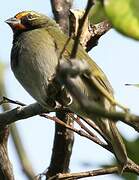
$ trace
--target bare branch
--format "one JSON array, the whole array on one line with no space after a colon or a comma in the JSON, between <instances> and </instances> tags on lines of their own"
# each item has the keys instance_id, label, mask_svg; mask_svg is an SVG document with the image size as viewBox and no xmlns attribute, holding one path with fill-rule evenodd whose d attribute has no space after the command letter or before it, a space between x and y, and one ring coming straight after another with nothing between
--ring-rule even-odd
<instances>
[{"instance_id":1,"label":"bare branch","mask_svg":"<svg viewBox=\"0 0 139 180\"><path fill-rule=\"evenodd\" d=\"M85 21L91 8L94 4L93 0L88 0L88 1L85 12L80 22L79 21L79 25L76 38L75 37L75 41L71 52L70 57L71 59L76 57L77 50L80 42L80 37L82 33L82 31L84 24Z\"/></svg>"},{"instance_id":2,"label":"bare branch","mask_svg":"<svg viewBox=\"0 0 139 180\"><path fill-rule=\"evenodd\" d=\"M5 180L12 180L16 179L14 177L12 165L9 158L8 154L8 150L7 146L9 134L9 126L4 126L0 127L0 179ZM5 70L4 66L1 62L0 64L0 97L3 94L5 94L4 77L4 74ZM5 106L2 106L2 110L4 110Z\"/></svg>"},{"instance_id":3,"label":"bare branch","mask_svg":"<svg viewBox=\"0 0 139 180\"><path fill-rule=\"evenodd\" d=\"M51 5L54 16L56 21L60 26L65 33L68 33L68 23L69 9L71 8L73 0L51 0Z\"/></svg>"},{"instance_id":4,"label":"bare branch","mask_svg":"<svg viewBox=\"0 0 139 180\"><path fill-rule=\"evenodd\" d=\"M108 150L110 150L108 146L97 138L95 137L97 136L92 136L82 130L79 130L65 123L61 120L54 116L52 117L46 114L42 114L41 116L51 120L59 124L72 131L80 135L81 136L85 137L90 140L96 143L97 144L98 144Z\"/></svg>"},{"instance_id":5,"label":"bare branch","mask_svg":"<svg viewBox=\"0 0 139 180\"><path fill-rule=\"evenodd\" d=\"M27 105L23 103L18 101L15 101L4 96L0 98L0 105L2 105L4 103L9 103L16 104L22 106L24 106Z\"/></svg>"},{"instance_id":6,"label":"bare branch","mask_svg":"<svg viewBox=\"0 0 139 180\"><path fill-rule=\"evenodd\" d=\"M16 121L28 118L42 113L43 112L47 111L43 109L38 103L35 103L28 106L20 107L18 107L17 108L7 111L6 111L2 113L0 113L0 127L3 127Z\"/></svg>"},{"instance_id":7,"label":"bare branch","mask_svg":"<svg viewBox=\"0 0 139 180\"><path fill-rule=\"evenodd\" d=\"M110 174L119 173L119 168L118 166L114 166L112 167L104 168L96 170L89 171L76 173L68 173L62 174L60 173L55 176L54 176L48 179L51 180L57 179L60 180L65 180L63 179L67 180L66 179L70 180L75 179L79 179L89 177L99 176L102 175L106 175ZM133 172L137 174L138 176L139 174L139 166L134 163L130 160L129 159L126 169L125 168L124 172L130 172L134 173Z\"/></svg>"},{"instance_id":8,"label":"bare branch","mask_svg":"<svg viewBox=\"0 0 139 180\"><path fill-rule=\"evenodd\" d=\"M13 141L16 148L16 151L19 153L17 154L21 163L23 170L24 171L26 176L30 179L35 179L33 180L37 179L35 177L35 173L32 167L31 162L30 162L28 157L21 140L20 137L20 135L16 126L14 122L11 126L10 124L10 131L12 138ZM25 104L18 102L20 101L14 101L10 99L6 98L3 99L6 99L6 102L2 104L3 111L7 111L10 110L10 105L8 104L9 100L11 103L23 105Z\"/></svg>"},{"instance_id":9,"label":"bare branch","mask_svg":"<svg viewBox=\"0 0 139 180\"><path fill-rule=\"evenodd\" d=\"M98 44L98 41L100 37L110 30L112 26L111 25L109 21L106 20L104 21L94 25L90 25L89 28L89 32L90 36L88 35L89 37L88 38L85 47L86 45L86 49L87 53L89 51Z\"/></svg>"},{"instance_id":10,"label":"bare branch","mask_svg":"<svg viewBox=\"0 0 139 180\"><path fill-rule=\"evenodd\" d=\"M95 170L83 172L75 173L58 174L57 175L52 177L53 178L49 178L49 180L56 180L54 179L62 180L66 180L66 179L70 180L75 179L79 179L88 177L92 177L101 175L105 175L109 174L116 173L118 172L118 168L117 166L113 166L115 167L106 168Z\"/></svg>"},{"instance_id":11,"label":"bare branch","mask_svg":"<svg viewBox=\"0 0 139 180\"><path fill-rule=\"evenodd\" d=\"M72 150L73 145L74 141L74 136L73 132L57 123L55 125L55 132L53 144L51 159L49 167L47 168L46 177L49 177L54 175L58 173L58 172L62 172L64 173L69 171L69 166ZM51 0L52 12L53 10L54 17L56 21L60 26L64 33L68 34L68 23L69 9L71 8L73 0ZM57 112L56 111L56 116L68 125L69 125L73 126L73 122L72 118L68 116L68 112L67 112L62 109L61 111ZM60 58L61 60L61 54L64 52L61 52L59 60ZM65 49L65 48L66 47L62 48Z\"/></svg>"},{"instance_id":12,"label":"bare branch","mask_svg":"<svg viewBox=\"0 0 139 180\"><path fill-rule=\"evenodd\" d=\"M7 113L6 117L12 119L22 119L33 116L34 115L42 113L43 111L42 107L36 103L35 103L28 106L26 106L19 109L17 108L13 110L3 113L2 112L4 119L4 123L6 120L6 123L11 123L11 121L7 121L7 119L5 119L5 114ZM45 114L40 115L43 116L55 121L55 122L59 123L65 127L77 133L82 136L86 137L96 143L100 145L106 149L110 151L112 150L107 146L102 143L102 144L96 140L97 139L89 135L85 132L80 130L74 129L76 128L71 127L62 121L55 117L56 118L48 116ZM125 171L130 172L138 173L139 171L139 167L134 162L129 159L128 161L128 165ZM107 175L109 171L109 170L107 171L103 170L99 172L102 173L105 172ZM82 176L84 177L91 176L91 174L86 174ZM117 172L117 168L119 167L116 167L116 170L111 172L112 173ZM74 173L69 174L72 178L72 176ZM67 174L64 174L66 175L65 177L67 178ZM0 117L3 117L1 115L0 113ZM64 176L64 175L62 175L62 179ZM92 171L93 174L95 171ZM79 174L75 174L76 175L78 175ZM12 117L11 115L12 113ZM99 173L98 175L100 175ZM79 178L81 178L80 176ZM0 119L1 121L1 118ZM3 123L2 124L3 126ZM97 171L98 172L100 171Z\"/></svg>"},{"instance_id":13,"label":"bare branch","mask_svg":"<svg viewBox=\"0 0 139 180\"><path fill-rule=\"evenodd\" d=\"M112 152L112 148L110 144L108 143L110 142L105 141L109 144L108 145L104 143L90 130L85 126L83 122L81 122L80 118L78 116L77 118L73 117L73 116L74 115L69 115L72 116L74 120L77 124L78 122L78 124L81 128L85 130L85 132L87 132L91 137L92 135L93 141L94 142L100 145L106 149ZM85 121L84 122L85 122L91 127L95 130L106 140L106 139L102 134L100 130L100 128L98 131L98 126L97 126L94 124L92 123L94 122L86 119L81 118Z\"/></svg>"},{"instance_id":14,"label":"bare branch","mask_svg":"<svg viewBox=\"0 0 139 180\"><path fill-rule=\"evenodd\" d=\"M88 16L84 22L84 26L82 27L82 31L80 37L80 43L84 49L88 52L89 51L95 46L99 43L98 42L99 38L103 35L108 31L110 30L112 26L108 20L103 21L97 24L91 24L91 23ZM86 11L80 10L76 10L72 9L71 8L69 17L70 29L70 38L71 36L74 40L75 39L77 35L77 31L79 27L79 24L85 12Z\"/></svg>"}]
</instances>

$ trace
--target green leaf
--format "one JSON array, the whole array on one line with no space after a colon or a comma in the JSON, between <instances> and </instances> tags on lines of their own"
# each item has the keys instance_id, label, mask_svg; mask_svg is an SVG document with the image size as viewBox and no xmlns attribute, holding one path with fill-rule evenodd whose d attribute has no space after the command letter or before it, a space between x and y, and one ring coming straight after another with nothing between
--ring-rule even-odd
<instances>
[{"instance_id":1,"label":"green leaf","mask_svg":"<svg viewBox=\"0 0 139 180\"><path fill-rule=\"evenodd\" d=\"M114 28L121 32L121 33L125 35L133 38L137 40L139 40L139 0L104 0L104 5L105 11Z\"/></svg>"},{"instance_id":2,"label":"green leaf","mask_svg":"<svg viewBox=\"0 0 139 180\"><path fill-rule=\"evenodd\" d=\"M139 158L138 154L139 144L139 137L135 138L137 139L132 140L128 140L123 137L122 137L127 150L128 157L129 157L137 164L139 164ZM121 177L123 180L138 180L138 175L134 173L128 172L124 172ZM113 163L112 165L116 165L117 163L116 158L115 160L114 158ZM103 166L106 167L111 167L109 166ZM117 173L116 175L119 177L119 176Z\"/></svg>"},{"instance_id":3,"label":"green leaf","mask_svg":"<svg viewBox=\"0 0 139 180\"><path fill-rule=\"evenodd\" d=\"M137 138L131 141L129 140L124 139L124 142L127 148L127 152L129 157L133 160L134 160L134 162L138 164L139 162L138 150L139 148L139 137L137 137ZM136 174L132 173L123 173L123 179L128 180L138 180L138 176Z\"/></svg>"}]
</instances>

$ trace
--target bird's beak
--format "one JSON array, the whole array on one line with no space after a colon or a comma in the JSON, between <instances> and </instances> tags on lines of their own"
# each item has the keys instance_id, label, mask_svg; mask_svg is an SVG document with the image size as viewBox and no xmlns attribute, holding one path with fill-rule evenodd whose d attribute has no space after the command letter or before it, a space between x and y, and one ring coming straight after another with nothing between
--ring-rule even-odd
<instances>
[{"instance_id":1,"label":"bird's beak","mask_svg":"<svg viewBox=\"0 0 139 180\"><path fill-rule=\"evenodd\" d=\"M9 25L14 27L15 26L20 24L21 23L20 19L18 19L14 17L7 19L5 22Z\"/></svg>"},{"instance_id":2,"label":"bird's beak","mask_svg":"<svg viewBox=\"0 0 139 180\"><path fill-rule=\"evenodd\" d=\"M13 17L11 18L6 20L5 22L11 27L13 31L18 30L23 30L27 28L21 23L21 19L20 19Z\"/></svg>"}]
</instances>

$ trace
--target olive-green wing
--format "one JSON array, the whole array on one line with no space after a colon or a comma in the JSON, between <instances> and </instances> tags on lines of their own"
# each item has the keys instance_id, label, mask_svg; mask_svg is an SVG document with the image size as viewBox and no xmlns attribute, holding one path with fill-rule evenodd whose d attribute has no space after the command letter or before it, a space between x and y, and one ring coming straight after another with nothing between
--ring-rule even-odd
<instances>
[{"instance_id":1,"label":"olive-green wing","mask_svg":"<svg viewBox=\"0 0 139 180\"><path fill-rule=\"evenodd\" d=\"M107 91L107 92L111 97L113 93L113 90L106 76L99 66L92 60L84 49L79 45L78 51L77 54L77 59L82 60L86 60L87 64L88 63L90 70L91 74L92 72L92 77L97 81L99 86L104 90L101 91ZM67 41L68 37L66 35L56 28L50 28L50 31L48 28L47 30L51 35L54 39L55 42L58 47L58 49L62 51L64 46ZM71 51L72 51L73 43L74 45L74 40L71 39L67 45L65 50L64 53L63 52L65 58L69 59Z\"/></svg>"}]
</instances>

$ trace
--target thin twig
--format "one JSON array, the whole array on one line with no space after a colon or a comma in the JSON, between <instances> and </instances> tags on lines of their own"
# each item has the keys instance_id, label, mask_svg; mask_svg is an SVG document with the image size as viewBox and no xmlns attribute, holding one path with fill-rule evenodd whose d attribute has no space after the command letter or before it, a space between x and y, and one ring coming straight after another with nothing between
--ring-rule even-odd
<instances>
[{"instance_id":1,"label":"thin twig","mask_svg":"<svg viewBox=\"0 0 139 180\"><path fill-rule=\"evenodd\" d=\"M63 126L73 131L81 136L85 137L90 140L96 143L97 144L98 144L108 150L111 151L108 146L109 145L107 145L101 141L97 139L97 138L90 135L82 130L79 130L69 125L68 125L56 117L54 116L52 117L46 114L41 114L41 116L51 120L62 125Z\"/></svg>"},{"instance_id":2,"label":"thin twig","mask_svg":"<svg viewBox=\"0 0 139 180\"><path fill-rule=\"evenodd\" d=\"M61 180L68 180L79 179L88 177L92 177L96 176L109 174L116 173L118 172L118 168L117 166L113 166L115 167L106 168L95 170L83 172L75 173L70 173L60 174L60 173L55 176L52 176L54 177L48 179L48 180L52 180L56 179Z\"/></svg>"},{"instance_id":3,"label":"thin twig","mask_svg":"<svg viewBox=\"0 0 139 180\"><path fill-rule=\"evenodd\" d=\"M85 123L82 123L81 119L80 121L81 118L77 116L77 118L76 118L71 114L69 115L73 118L76 123L78 123L78 124L81 128L85 130L85 132L86 132L97 140L94 142L99 142L99 144L103 144L103 142L90 130L83 124ZM95 125L93 126L89 126L91 127L94 129ZM86 123L89 125L91 124L91 123ZM88 121L86 120L85 122L88 122L89 120ZM92 123L92 124L94 123L92 121ZM105 142L104 145L106 145ZM98 133L101 135L99 132ZM82 119L83 119L83 118L82 117Z\"/></svg>"},{"instance_id":4,"label":"thin twig","mask_svg":"<svg viewBox=\"0 0 139 180\"><path fill-rule=\"evenodd\" d=\"M58 58L58 67L60 65L60 61L65 50L67 46L71 39L71 37L69 37L65 43L62 49Z\"/></svg>"},{"instance_id":5,"label":"thin twig","mask_svg":"<svg viewBox=\"0 0 139 180\"><path fill-rule=\"evenodd\" d=\"M119 171L119 167L117 166L112 166L114 167L103 168L101 169L88 171L76 173L68 173L62 174L60 173L55 176L54 176L48 179L50 180L59 179L57 180L62 180L66 179L64 180L69 179L67 180L79 179L88 177L92 177L97 176L111 174L118 173ZM138 176L139 174L139 166L138 166L133 162L130 160L129 159L126 169L124 169L124 172L130 172L134 173L133 172L137 174Z\"/></svg>"},{"instance_id":6,"label":"thin twig","mask_svg":"<svg viewBox=\"0 0 139 180\"><path fill-rule=\"evenodd\" d=\"M76 55L78 48L80 40L80 37L82 33L82 31L84 24L85 21L91 8L94 4L95 3L91 0L88 0L88 1L85 12L80 22L79 21L79 25L76 38L75 39L73 47L70 55L70 59L72 59L76 58Z\"/></svg>"},{"instance_id":7,"label":"thin twig","mask_svg":"<svg viewBox=\"0 0 139 180\"><path fill-rule=\"evenodd\" d=\"M0 98L0 105L2 105L4 103L10 103L22 106L26 106L26 104L22 103L23 102L13 100L8 98L4 96Z\"/></svg>"},{"instance_id":8,"label":"thin twig","mask_svg":"<svg viewBox=\"0 0 139 180\"><path fill-rule=\"evenodd\" d=\"M89 134L93 137L97 138L97 137L92 131L88 129L80 119L79 117L75 118L74 117L75 122L83 129Z\"/></svg>"},{"instance_id":9,"label":"thin twig","mask_svg":"<svg viewBox=\"0 0 139 180\"><path fill-rule=\"evenodd\" d=\"M96 123L91 120L92 119L83 118L82 118L84 121L85 122L91 127L98 133L100 134L107 143L109 147L110 145L112 151L112 147L110 143L106 137L102 132L100 128L95 124Z\"/></svg>"},{"instance_id":10,"label":"thin twig","mask_svg":"<svg viewBox=\"0 0 139 180\"><path fill-rule=\"evenodd\" d=\"M109 118L111 120L115 121L119 120L127 124L132 127L137 131L139 132L139 116L134 114L122 112L115 112L117 111L110 112L100 107L98 104L91 101L86 98L69 78L68 80L64 80L65 84L67 88L73 96L77 99L79 103L82 107L88 116L88 118L92 118L94 115L94 114L99 117ZM1 113L0 114L0 126L5 126L19 120L28 118L36 115L40 115L42 113L48 113L48 111L42 107L37 103L36 103L26 106L22 107L18 107L14 109ZM54 110L57 111L58 111L58 109Z\"/></svg>"}]
</instances>

